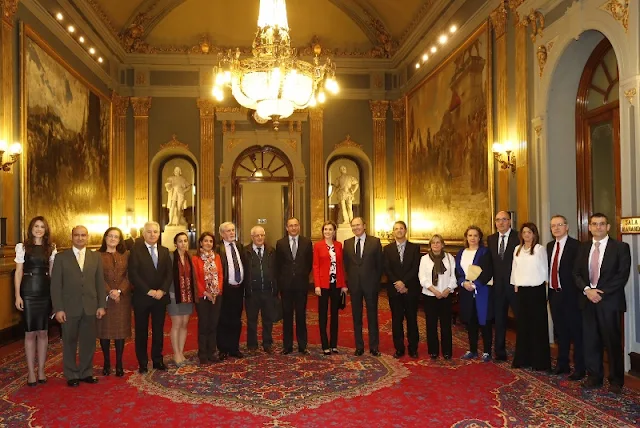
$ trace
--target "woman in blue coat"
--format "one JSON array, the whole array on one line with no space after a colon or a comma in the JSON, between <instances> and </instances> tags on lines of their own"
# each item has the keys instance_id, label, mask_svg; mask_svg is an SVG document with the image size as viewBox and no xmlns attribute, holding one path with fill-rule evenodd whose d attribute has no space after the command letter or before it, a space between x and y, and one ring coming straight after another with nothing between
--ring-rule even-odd
<instances>
[{"instance_id":1,"label":"woman in blue coat","mask_svg":"<svg viewBox=\"0 0 640 428\"><path fill-rule=\"evenodd\" d=\"M493 317L493 290L491 286L486 284L492 279L492 265L489 250L484 245L482 240L483 236L482 230L476 226L469 226L465 232L465 248L459 251L456 257L456 274L460 299L460 318L467 326L469 342L469 350L463 355L461 359L470 359L478 357L478 330L482 332L484 351L481 358L485 362L491 361L492 334L491 321ZM479 276L473 281L467 280L471 265L479 266L482 270Z\"/></svg>"}]
</instances>

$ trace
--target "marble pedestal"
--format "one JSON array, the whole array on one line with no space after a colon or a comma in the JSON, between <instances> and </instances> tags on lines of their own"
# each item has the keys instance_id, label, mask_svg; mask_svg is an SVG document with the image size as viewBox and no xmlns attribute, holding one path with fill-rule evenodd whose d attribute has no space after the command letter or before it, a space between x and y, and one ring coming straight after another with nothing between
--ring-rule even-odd
<instances>
[{"instance_id":1,"label":"marble pedestal","mask_svg":"<svg viewBox=\"0 0 640 428\"><path fill-rule=\"evenodd\" d=\"M170 252L173 252L176 248L173 240L176 235L181 232L184 232L188 234L188 230L186 226L178 225L180 226L171 226L167 225L169 226L165 226L165 231L161 234L162 240L162 244L164 247L168 248Z\"/></svg>"},{"instance_id":2,"label":"marble pedestal","mask_svg":"<svg viewBox=\"0 0 640 428\"><path fill-rule=\"evenodd\" d=\"M337 236L336 234L336 239L342 243L344 243L345 240L350 238L354 236L350 224L346 223L345 223L338 225Z\"/></svg>"}]
</instances>

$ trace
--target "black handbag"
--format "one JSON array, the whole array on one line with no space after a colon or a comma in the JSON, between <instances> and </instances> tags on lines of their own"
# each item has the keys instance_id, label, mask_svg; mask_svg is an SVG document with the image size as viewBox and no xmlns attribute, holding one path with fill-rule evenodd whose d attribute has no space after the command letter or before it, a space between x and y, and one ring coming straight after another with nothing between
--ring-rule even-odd
<instances>
[{"instance_id":1,"label":"black handbag","mask_svg":"<svg viewBox=\"0 0 640 428\"><path fill-rule=\"evenodd\" d=\"M340 310L344 310L346 307L347 293L341 293L341 299L338 307L339 307Z\"/></svg>"}]
</instances>

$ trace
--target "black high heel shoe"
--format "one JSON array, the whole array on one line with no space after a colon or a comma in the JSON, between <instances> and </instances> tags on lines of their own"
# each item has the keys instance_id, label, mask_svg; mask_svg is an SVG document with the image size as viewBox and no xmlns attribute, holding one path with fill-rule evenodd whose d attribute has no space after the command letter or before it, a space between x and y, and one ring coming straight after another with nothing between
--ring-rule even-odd
<instances>
[{"instance_id":1,"label":"black high heel shoe","mask_svg":"<svg viewBox=\"0 0 640 428\"><path fill-rule=\"evenodd\" d=\"M46 377L43 379L38 379L37 382L39 384L45 384L47 383L47 379Z\"/></svg>"},{"instance_id":2,"label":"black high heel shoe","mask_svg":"<svg viewBox=\"0 0 640 428\"><path fill-rule=\"evenodd\" d=\"M102 374L105 376L109 376L111 374L111 370L109 366L105 366L103 369Z\"/></svg>"},{"instance_id":3,"label":"black high heel shoe","mask_svg":"<svg viewBox=\"0 0 640 428\"><path fill-rule=\"evenodd\" d=\"M115 374L116 377L123 377L124 375L124 371L122 367L116 367Z\"/></svg>"},{"instance_id":4,"label":"black high heel shoe","mask_svg":"<svg viewBox=\"0 0 640 428\"><path fill-rule=\"evenodd\" d=\"M37 381L35 382L28 382L27 380L27 386L30 387L35 387L37 385Z\"/></svg>"}]
</instances>

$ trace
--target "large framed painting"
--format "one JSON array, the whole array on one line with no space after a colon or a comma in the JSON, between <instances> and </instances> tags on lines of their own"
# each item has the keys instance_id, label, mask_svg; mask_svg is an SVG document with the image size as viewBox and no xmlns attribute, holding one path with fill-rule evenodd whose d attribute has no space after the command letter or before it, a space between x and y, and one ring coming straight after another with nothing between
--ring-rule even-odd
<instances>
[{"instance_id":1,"label":"large framed painting","mask_svg":"<svg viewBox=\"0 0 640 428\"><path fill-rule=\"evenodd\" d=\"M99 245L103 234L110 224L111 100L88 83L79 73L74 70L30 27L23 24L21 28L21 43L22 139L25 143L24 149L22 192L22 228L23 232L31 218L38 215L45 216L51 230L51 240L59 247L69 247L71 243L71 229L76 225L85 225L89 231L89 245Z\"/></svg>"},{"instance_id":2,"label":"large framed painting","mask_svg":"<svg viewBox=\"0 0 640 428\"><path fill-rule=\"evenodd\" d=\"M486 22L406 96L409 188L410 235L413 240L425 242L435 233L439 233L449 242L462 242L465 230L470 225L477 225L487 234L491 231L493 211L493 158L490 148L492 133L491 41L489 24Z\"/></svg>"}]
</instances>

